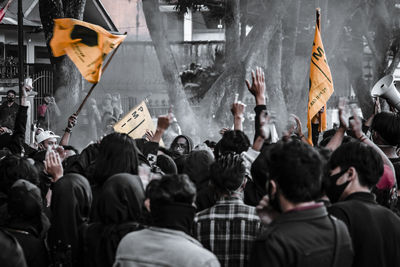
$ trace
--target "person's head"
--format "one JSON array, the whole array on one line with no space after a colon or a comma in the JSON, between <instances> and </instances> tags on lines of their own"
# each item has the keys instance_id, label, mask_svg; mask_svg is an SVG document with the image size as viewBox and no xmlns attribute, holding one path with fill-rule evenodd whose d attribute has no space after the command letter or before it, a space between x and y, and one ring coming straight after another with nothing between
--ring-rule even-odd
<instances>
[{"instance_id":1,"label":"person's head","mask_svg":"<svg viewBox=\"0 0 400 267\"><path fill-rule=\"evenodd\" d=\"M92 194L88 179L76 173L70 173L65 175L54 183L52 190L51 205L50 207L52 216L51 219L51 227L48 232L48 237L47 239L49 247L54 248L54 247L63 249L70 245L71 258L76 259L80 253L79 240L79 231L85 223L88 223L92 200Z\"/></svg>"},{"instance_id":2,"label":"person's head","mask_svg":"<svg viewBox=\"0 0 400 267\"><path fill-rule=\"evenodd\" d=\"M192 142L189 137L188 137L184 135L178 135L172 142L170 148L172 151L177 153L181 155L190 153L193 147Z\"/></svg>"},{"instance_id":3,"label":"person's head","mask_svg":"<svg viewBox=\"0 0 400 267\"><path fill-rule=\"evenodd\" d=\"M115 174L122 173L138 174L138 153L135 142L131 137L126 134L120 133L113 133L106 136L101 140L99 148L99 153L96 159L95 167L94 180L98 185L102 185L109 177Z\"/></svg>"},{"instance_id":4,"label":"person's head","mask_svg":"<svg viewBox=\"0 0 400 267\"><path fill-rule=\"evenodd\" d=\"M177 167L174 161L170 156L163 154L157 156L157 161L156 165L160 168L163 173L168 174L177 174Z\"/></svg>"},{"instance_id":5,"label":"person's head","mask_svg":"<svg viewBox=\"0 0 400 267\"><path fill-rule=\"evenodd\" d=\"M32 227L39 233L42 229L41 217L42 213L42 201L41 192L39 188L33 184L26 180L20 179L15 182L12 186L9 191L7 202L8 206L7 208L9 216L9 224L28 224Z\"/></svg>"},{"instance_id":6,"label":"person's head","mask_svg":"<svg viewBox=\"0 0 400 267\"><path fill-rule=\"evenodd\" d=\"M362 191L369 191L373 186L377 184L384 171L382 158L373 148L357 141L342 144L342 145L334 151L328 163L328 165L330 172L330 176L325 178L324 184L325 192L332 202L336 202L344 199L353 192Z\"/></svg>"},{"instance_id":7,"label":"person's head","mask_svg":"<svg viewBox=\"0 0 400 267\"><path fill-rule=\"evenodd\" d=\"M287 142L279 142L266 151L265 157L268 168L270 182L268 190L270 194L271 205L275 201L279 201L280 196L284 197L287 201L294 204L312 201L316 199L320 196L324 162L318 152L312 147L298 140L294 140ZM276 208L282 208L280 204L276 203Z\"/></svg>"},{"instance_id":8,"label":"person's head","mask_svg":"<svg viewBox=\"0 0 400 267\"><path fill-rule=\"evenodd\" d=\"M16 92L13 90L8 90L7 93L7 99L8 103L12 103L15 102Z\"/></svg>"},{"instance_id":9,"label":"person's head","mask_svg":"<svg viewBox=\"0 0 400 267\"><path fill-rule=\"evenodd\" d=\"M38 144L39 151L40 150L46 150L50 148L53 149L57 147L57 138L61 137L57 135L56 135L51 131L43 131L36 135L36 141Z\"/></svg>"},{"instance_id":10,"label":"person's head","mask_svg":"<svg viewBox=\"0 0 400 267\"><path fill-rule=\"evenodd\" d=\"M146 189L146 196L150 202L150 209L152 213L154 209L162 207L165 205L181 204L192 205L194 202L196 194L196 187L186 174L182 174L180 175L167 175L163 176L160 180L152 180L149 184Z\"/></svg>"},{"instance_id":11,"label":"person's head","mask_svg":"<svg viewBox=\"0 0 400 267\"><path fill-rule=\"evenodd\" d=\"M192 182L194 182L198 190L207 185L209 180L210 167L214 160L213 156L210 152L203 150L194 150L188 154L185 160L184 165L182 172L188 175Z\"/></svg>"},{"instance_id":12,"label":"person's head","mask_svg":"<svg viewBox=\"0 0 400 267\"><path fill-rule=\"evenodd\" d=\"M246 172L246 167L243 159L239 154L228 153L218 158L211 166L210 170L211 180L217 191L221 195L230 195L234 193L238 193L242 192L245 186L246 182L245 176Z\"/></svg>"},{"instance_id":13,"label":"person's head","mask_svg":"<svg viewBox=\"0 0 400 267\"><path fill-rule=\"evenodd\" d=\"M121 224L127 222L139 222L141 218L144 206L145 195L142 183L139 176L125 173L121 173L112 176L105 182L103 188L96 206L98 215L101 222L105 224Z\"/></svg>"},{"instance_id":14,"label":"person's head","mask_svg":"<svg viewBox=\"0 0 400 267\"><path fill-rule=\"evenodd\" d=\"M89 106L92 107L96 107L97 109L97 103L95 98L90 98L89 101Z\"/></svg>"},{"instance_id":15,"label":"person's head","mask_svg":"<svg viewBox=\"0 0 400 267\"><path fill-rule=\"evenodd\" d=\"M107 93L106 95L105 93L105 96L103 100L103 106L111 106L112 101L112 97L111 94Z\"/></svg>"},{"instance_id":16,"label":"person's head","mask_svg":"<svg viewBox=\"0 0 400 267\"><path fill-rule=\"evenodd\" d=\"M48 105L51 101L52 100L52 96L50 94L46 93L44 96L43 101L44 99L44 103Z\"/></svg>"},{"instance_id":17,"label":"person's head","mask_svg":"<svg viewBox=\"0 0 400 267\"><path fill-rule=\"evenodd\" d=\"M214 149L214 154L216 159L222 155L228 153L234 153L239 154L245 151L247 151L250 146L250 141L246 134L244 132L237 130L229 130L231 131L226 131L223 135L222 139L217 143Z\"/></svg>"},{"instance_id":18,"label":"person's head","mask_svg":"<svg viewBox=\"0 0 400 267\"><path fill-rule=\"evenodd\" d=\"M37 186L39 185L39 175L37 170L33 163L27 159L23 158L14 155L10 155L2 159L0 163L0 191L8 195L8 192L11 187L16 181L21 179L26 180Z\"/></svg>"},{"instance_id":19,"label":"person's head","mask_svg":"<svg viewBox=\"0 0 400 267\"><path fill-rule=\"evenodd\" d=\"M381 145L385 145L398 146L400 143L400 115L396 113L390 112L382 112L375 115L371 127L373 140L376 144Z\"/></svg>"},{"instance_id":20,"label":"person's head","mask_svg":"<svg viewBox=\"0 0 400 267\"><path fill-rule=\"evenodd\" d=\"M205 143L203 144L206 144L214 153L215 145L216 147L216 143L215 141L207 140L203 142Z\"/></svg>"},{"instance_id":21,"label":"person's head","mask_svg":"<svg viewBox=\"0 0 400 267\"><path fill-rule=\"evenodd\" d=\"M190 234L196 210L194 203L196 195L196 187L190 180L187 175L167 175L159 179L153 179L146 188L146 197L145 206L150 211L151 225L159 227L168 228L182 231L188 234Z\"/></svg>"}]
</instances>

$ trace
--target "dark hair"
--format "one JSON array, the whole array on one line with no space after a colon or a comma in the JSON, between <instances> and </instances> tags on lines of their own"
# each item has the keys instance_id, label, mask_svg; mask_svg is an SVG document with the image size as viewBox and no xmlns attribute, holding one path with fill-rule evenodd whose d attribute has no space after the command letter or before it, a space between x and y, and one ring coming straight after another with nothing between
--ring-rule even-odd
<instances>
[{"instance_id":1,"label":"dark hair","mask_svg":"<svg viewBox=\"0 0 400 267\"><path fill-rule=\"evenodd\" d=\"M12 93L16 96L17 95L16 91L15 91L11 89L9 90L8 90L6 94Z\"/></svg>"},{"instance_id":2,"label":"dark hair","mask_svg":"<svg viewBox=\"0 0 400 267\"><path fill-rule=\"evenodd\" d=\"M115 174L122 173L138 174L138 155L136 146L134 141L131 137L126 134L120 133L111 133L103 138L100 143L99 148L99 152L96 159L95 166L94 176L94 180L98 185L102 185L109 177Z\"/></svg>"},{"instance_id":3,"label":"dark hair","mask_svg":"<svg viewBox=\"0 0 400 267\"><path fill-rule=\"evenodd\" d=\"M238 189L242 184L245 177L246 167L243 158L237 154L229 153L219 157L211 166L210 170L211 176L211 180L215 186L217 190L221 193L229 193L233 191Z\"/></svg>"},{"instance_id":4,"label":"dark hair","mask_svg":"<svg viewBox=\"0 0 400 267\"><path fill-rule=\"evenodd\" d=\"M216 142L215 141L207 140L203 142L205 143L203 144L206 144L209 148L214 149L216 145Z\"/></svg>"},{"instance_id":5,"label":"dark hair","mask_svg":"<svg viewBox=\"0 0 400 267\"><path fill-rule=\"evenodd\" d=\"M227 153L231 153L233 152L239 154L245 151L247 151L250 146L250 141L246 134L243 132L239 130L231 130L225 132L222 138L216 145L214 149L214 154L216 159L220 156Z\"/></svg>"},{"instance_id":6,"label":"dark hair","mask_svg":"<svg viewBox=\"0 0 400 267\"><path fill-rule=\"evenodd\" d=\"M380 155L373 148L358 141L348 142L350 143L343 144L337 149L333 153L329 161L329 169L332 170L339 166L342 171L350 167L354 167L358 173L359 182L362 186L366 186L371 189L379 180L383 173L383 161Z\"/></svg>"},{"instance_id":7,"label":"dark hair","mask_svg":"<svg viewBox=\"0 0 400 267\"><path fill-rule=\"evenodd\" d=\"M321 193L321 185L323 170L323 162L317 150L301 141L293 140L288 142L280 142L273 146L268 150L265 158L269 169L269 178L276 182L284 196L291 202L296 203L311 201L319 197Z\"/></svg>"},{"instance_id":8,"label":"dark hair","mask_svg":"<svg viewBox=\"0 0 400 267\"><path fill-rule=\"evenodd\" d=\"M189 176L190 180L196 184L197 190L199 190L208 184L210 177L209 178L210 172L210 167L214 161L213 155L209 152L204 150L194 150L188 155L187 155L182 172Z\"/></svg>"},{"instance_id":9,"label":"dark hair","mask_svg":"<svg viewBox=\"0 0 400 267\"><path fill-rule=\"evenodd\" d=\"M146 196L150 199L151 207L159 206L172 203L176 203L193 204L196 194L196 188L187 175L181 174L183 175L167 175L163 176L160 180L152 180L149 184L146 189Z\"/></svg>"},{"instance_id":10,"label":"dark hair","mask_svg":"<svg viewBox=\"0 0 400 267\"><path fill-rule=\"evenodd\" d=\"M163 172L166 174L177 174L177 167L174 161L170 156L161 154L157 156L157 162L156 164L161 170Z\"/></svg>"},{"instance_id":11,"label":"dark hair","mask_svg":"<svg viewBox=\"0 0 400 267\"><path fill-rule=\"evenodd\" d=\"M8 195L8 192L11 187L17 180L21 179L26 180L37 186L39 185L39 177L38 172L35 166L28 160L24 158L14 155L8 155L4 159L0 161L0 191Z\"/></svg>"},{"instance_id":12,"label":"dark hair","mask_svg":"<svg viewBox=\"0 0 400 267\"><path fill-rule=\"evenodd\" d=\"M396 146L400 144L400 117L397 113L387 112L382 112L375 115L371 126L372 130L373 130L379 133L385 143L390 144L388 145Z\"/></svg>"}]
</instances>

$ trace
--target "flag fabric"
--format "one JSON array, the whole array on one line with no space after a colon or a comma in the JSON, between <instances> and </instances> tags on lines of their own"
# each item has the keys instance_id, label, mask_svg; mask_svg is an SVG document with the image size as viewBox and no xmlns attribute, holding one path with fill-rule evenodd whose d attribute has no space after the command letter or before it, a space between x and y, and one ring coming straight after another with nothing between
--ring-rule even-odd
<instances>
[{"instance_id":1,"label":"flag fabric","mask_svg":"<svg viewBox=\"0 0 400 267\"><path fill-rule=\"evenodd\" d=\"M54 19L54 31L50 44L54 57L58 57L67 54L74 63L86 80L92 83L97 83L100 79L102 70L102 66L105 56L120 44L125 39L126 35L113 35L100 26L77 20L68 18Z\"/></svg>"},{"instance_id":2,"label":"flag fabric","mask_svg":"<svg viewBox=\"0 0 400 267\"><path fill-rule=\"evenodd\" d=\"M2 21L7 11L7 10L12 2L14 0L9 0L6 5L2 8L0 10L0 22Z\"/></svg>"},{"instance_id":3,"label":"flag fabric","mask_svg":"<svg viewBox=\"0 0 400 267\"><path fill-rule=\"evenodd\" d=\"M312 145L312 122L317 119L316 115L320 112L319 127L319 132L326 130L326 106L327 102L334 91L332 77L325 53L318 25L316 27L311 57L310 70L310 77L308 109L307 121L308 133L308 142Z\"/></svg>"}]
</instances>

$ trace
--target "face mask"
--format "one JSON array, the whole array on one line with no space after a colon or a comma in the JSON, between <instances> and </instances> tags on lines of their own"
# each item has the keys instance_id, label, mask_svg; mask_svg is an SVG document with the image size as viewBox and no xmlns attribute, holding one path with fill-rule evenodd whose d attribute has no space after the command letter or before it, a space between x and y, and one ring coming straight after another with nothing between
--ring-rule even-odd
<instances>
[{"instance_id":1,"label":"face mask","mask_svg":"<svg viewBox=\"0 0 400 267\"><path fill-rule=\"evenodd\" d=\"M346 188L350 182L351 181L348 181L340 185L336 185L337 180L349 169L346 169L334 175L328 177L328 182L325 189L326 193L328 197L332 203L338 202L338 201Z\"/></svg>"},{"instance_id":2,"label":"face mask","mask_svg":"<svg viewBox=\"0 0 400 267\"><path fill-rule=\"evenodd\" d=\"M11 103L12 102L14 102L14 97L12 97L8 96L7 99L7 101Z\"/></svg>"}]
</instances>

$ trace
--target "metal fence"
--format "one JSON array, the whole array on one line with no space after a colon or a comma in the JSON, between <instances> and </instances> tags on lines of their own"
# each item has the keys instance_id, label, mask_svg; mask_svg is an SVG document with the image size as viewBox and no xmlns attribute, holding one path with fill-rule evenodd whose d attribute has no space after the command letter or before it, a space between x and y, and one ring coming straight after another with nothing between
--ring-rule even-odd
<instances>
[{"instance_id":1,"label":"metal fence","mask_svg":"<svg viewBox=\"0 0 400 267\"><path fill-rule=\"evenodd\" d=\"M32 75L32 83L35 91L39 94L35 97L34 102L33 110L34 114L34 120L38 119L37 118L37 114L38 106L42 104L43 104L43 100L46 94L53 95L53 72L48 70L42 70Z\"/></svg>"}]
</instances>

